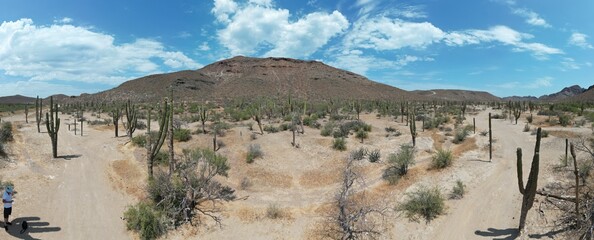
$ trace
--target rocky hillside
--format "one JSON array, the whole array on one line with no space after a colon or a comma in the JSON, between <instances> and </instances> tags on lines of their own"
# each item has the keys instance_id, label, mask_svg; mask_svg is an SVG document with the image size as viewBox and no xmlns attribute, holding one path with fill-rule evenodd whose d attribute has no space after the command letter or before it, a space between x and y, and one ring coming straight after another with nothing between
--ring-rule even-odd
<instances>
[{"instance_id":1,"label":"rocky hillside","mask_svg":"<svg viewBox=\"0 0 594 240\"><path fill-rule=\"evenodd\" d=\"M131 97L137 101L155 101L170 94L172 88L174 96L188 100L218 100L238 98L250 98L264 96L271 97L292 96L311 100L330 99L412 99L416 97L408 92L391 86L375 82L355 73L335 68L316 61L307 61L284 58L259 58L236 57L209 64L201 69L154 75L144 77L126 82L113 89L88 96L86 98L121 100Z\"/></svg>"},{"instance_id":2,"label":"rocky hillside","mask_svg":"<svg viewBox=\"0 0 594 240\"><path fill-rule=\"evenodd\" d=\"M548 95L544 95L540 97L539 96L539 100L544 101L561 101L580 94L584 92L586 90L584 89L578 85L574 85L572 86L563 88L561 91L553 94Z\"/></svg>"}]
</instances>

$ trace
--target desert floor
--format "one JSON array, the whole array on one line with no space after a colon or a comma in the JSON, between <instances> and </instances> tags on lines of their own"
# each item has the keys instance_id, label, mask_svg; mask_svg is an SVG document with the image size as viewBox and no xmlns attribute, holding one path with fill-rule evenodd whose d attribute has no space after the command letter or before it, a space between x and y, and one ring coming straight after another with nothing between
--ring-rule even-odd
<instances>
[{"instance_id":1,"label":"desert floor","mask_svg":"<svg viewBox=\"0 0 594 240\"><path fill-rule=\"evenodd\" d=\"M462 144L452 144L451 137L438 130L419 132L416 150L416 163L407 175L395 185L389 185L381 178L387 156L397 151L400 145L411 141L408 127L398 119L377 118L375 114L362 114L362 120L374 127L369 137L363 144L353 136L347 139L347 151L341 152L331 149L332 137L322 137L319 130L306 127L304 135L297 135L298 148L292 148L290 131L260 135L253 141L247 127L239 125L227 131L226 136L220 138L226 145L217 152L228 157L230 166L229 177L219 179L236 190L238 200L222 205L223 227L208 223L199 227L185 226L163 237L169 239L316 239L337 191L343 167L349 151L364 147L370 150L380 149L383 163L371 163L365 160L356 163L362 174L365 188L359 190L369 204L390 210L406 198L404 194L421 186L438 187L445 196L449 193L457 180L462 180L467 187L467 194L461 200L446 200L447 213L430 222L411 222L396 212L388 210L380 227L384 233L379 239L516 239L521 200L516 177L516 148L520 146L523 150L524 178L528 176L536 136L524 131L524 116L519 120L517 125L507 120L493 120L494 153L490 163L488 151L488 136L482 136L478 133L488 129L488 111L495 113L501 110L482 110L467 116L466 124L472 124L472 118L476 119L476 134L471 134ZM14 182L16 193L12 220L15 224L6 232L0 230L0 239L18 238L23 239L133 239L138 237L126 230L123 212L127 206L143 198L146 175L144 149L132 146L127 137L114 137L113 126L84 127L84 136L75 135L62 124L59 134L58 159L52 159L50 140L43 125L39 134L33 121L25 123L24 114L2 118L14 123L15 141L9 144L9 160L2 162L0 173L3 180ZM544 127L552 134L542 140L539 188L558 180L552 168L560 163L558 158L564 151L564 138L591 134L591 129L584 127L578 128ZM550 222L538 212L536 204L529 213L526 230L521 238L552 238ZM429 162L436 148L451 149L456 157L452 166L442 170L429 170ZM176 149L199 147L211 148L211 135L193 135L192 141L176 144ZM249 165L244 161L249 144L259 144L265 155ZM274 205L282 211L279 219L266 218L267 208ZM398 129L403 135L387 137L384 128L390 126ZM25 234L18 234L21 220L27 220L31 227ZM240 185L245 178L252 184L241 190ZM61 115L63 123L73 121L67 115ZM198 128L197 122L187 126L193 130ZM120 136L126 135L120 127Z\"/></svg>"}]
</instances>

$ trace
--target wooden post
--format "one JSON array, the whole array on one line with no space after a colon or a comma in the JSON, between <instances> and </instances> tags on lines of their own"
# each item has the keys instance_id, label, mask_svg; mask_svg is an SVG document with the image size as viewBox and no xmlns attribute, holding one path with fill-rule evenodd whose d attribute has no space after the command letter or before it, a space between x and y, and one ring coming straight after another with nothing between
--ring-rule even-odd
<instances>
[{"instance_id":1,"label":"wooden post","mask_svg":"<svg viewBox=\"0 0 594 240\"><path fill-rule=\"evenodd\" d=\"M473 119L473 133L476 134L476 124L474 116Z\"/></svg>"}]
</instances>

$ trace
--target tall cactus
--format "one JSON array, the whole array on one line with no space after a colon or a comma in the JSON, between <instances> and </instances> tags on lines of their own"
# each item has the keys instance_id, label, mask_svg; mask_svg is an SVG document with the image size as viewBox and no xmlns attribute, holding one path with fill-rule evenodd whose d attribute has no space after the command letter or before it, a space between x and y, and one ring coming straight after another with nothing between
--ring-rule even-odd
<instances>
[{"instance_id":1,"label":"tall cactus","mask_svg":"<svg viewBox=\"0 0 594 240\"><path fill-rule=\"evenodd\" d=\"M46 126L48 134L50 137L52 146L52 150L53 158L57 158L58 131L59 131L60 123L60 119L58 116L58 106L57 104L53 105L53 97L50 97L50 111L46 113Z\"/></svg>"},{"instance_id":2,"label":"tall cactus","mask_svg":"<svg viewBox=\"0 0 594 240\"><path fill-rule=\"evenodd\" d=\"M530 171L527 184L524 188L523 182L522 165L522 152L521 148L517 148L517 171L518 183L519 191L523 196L519 226L519 233L524 229L526 218L528 211L532 208L536 193L537 187L537 182L539 170L539 160L541 136L541 128L538 128L537 131L535 149Z\"/></svg>"},{"instance_id":3,"label":"tall cactus","mask_svg":"<svg viewBox=\"0 0 594 240\"><path fill-rule=\"evenodd\" d=\"M112 110L112 121L114 125L115 129L115 137L118 137L119 135L119 127L118 122L121 117L121 111L120 107L116 105Z\"/></svg>"},{"instance_id":4,"label":"tall cactus","mask_svg":"<svg viewBox=\"0 0 594 240\"><path fill-rule=\"evenodd\" d=\"M29 106L28 102L25 106L25 113L26 123L28 123Z\"/></svg>"},{"instance_id":5,"label":"tall cactus","mask_svg":"<svg viewBox=\"0 0 594 240\"><path fill-rule=\"evenodd\" d=\"M416 144L416 135L417 137L416 126L415 115L414 106L410 112L409 110L409 116L408 118L410 122L409 126L412 138L412 142L413 148Z\"/></svg>"},{"instance_id":6,"label":"tall cactus","mask_svg":"<svg viewBox=\"0 0 594 240\"><path fill-rule=\"evenodd\" d=\"M36 121L38 133L40 133L40 125L42 118L42 99L39 98L39 96L37 96L36 101Z\"/></svg>"},{"instance_id":7,"label":"tall cactus","mask_svg":"<svg viewBox=\"0 0 594 240\"><path fill-rule=\"evenodd\" d=\"M131 104L130 100L128 100L125 106L126 119L126 123L124 125L125 129L126 127L126 132L129 138L132 139L134 131L136 130L137 126L137 115L136 106L132 104Z\"/></svg>"},{"instance_id":8,"label":"tall cactus","mask_svg":"<svg viewBox=\"0 0 594 240\"><path fill-rule=\"evenodd\" d=\"M169 124L169 115L172 111L168 105L167 100L164 100L163 106L160 111L161 116L158 118L159 124L159 130L156 135L156 139L151 138L153 137L150 130L151 120L151 108L148 109L147 130L147 146L146 144L147 152L147 162L149 178L153 178L153 166L154 160L156 156L159 152L167 136L167 127Z\"/></svg>"},{"instance_id":9,"label":"tall cactus","mask_svg":"<svg viewBox=\"0 0 594 240\"><path fill-rule=\"evenodd\" d=\"M206 105L201 105L199 109L199 118L201 122L202 128L202 133L206 134L205 124L208 119L209 111L209 110Z\"/></svg>"},{"instance_id":10,"label":"tall cactus","mask_svg":"<svg viewBox=\"0 0 594 240\"><path fill-rule=\"evenodd\" d=\"M489 113L488 117L489 133L489 161L492 161L492 134L491 113Z\"/></svg>"}]
</instances>

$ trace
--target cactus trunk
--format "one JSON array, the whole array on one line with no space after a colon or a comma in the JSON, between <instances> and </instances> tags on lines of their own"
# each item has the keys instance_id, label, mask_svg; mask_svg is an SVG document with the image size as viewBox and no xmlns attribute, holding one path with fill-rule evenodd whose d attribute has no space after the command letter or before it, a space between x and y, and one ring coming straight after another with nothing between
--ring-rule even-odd
<instances>
[{"instance_id":1,"label":"cactus trunk","mask_svg":"<svg viewBox=\"0 0 594 240\"><path fill-rule=\"evenodd\" d=\"M492 161L492 132L491 117L491 113L489 113L488 126L489 124L489 160Z\"/></svg>"},{"instance_id":2,"label":"cactus trunk","mask_svg":"<svg viewBox=\"0 0 594 240\"><path fill-rule=\"evenodd\" d=\"M46 113L46 127L51 140L52 148L52 154L53 158L57 158L58 131L59 131L60 123L60 119L58 116L58 106L57 104L53 105L53 97L50 97L50 111Z\"/></svg>"},{"instance_id":3,"label":"cactus trunk","mask_svg":"<svg viewBox=\"0 0 594 240\"><path fill-rule=\"evenodd\" d=\"M517 164L518 180L519 188L520 192L523 196L519 226L519 232L521 233L525 226L525 223L528 211L532 208L534 201L536 193L537 187L537 182L539 171L540 150L541 132L541 128L537 128L537 133L534 154L529 175L527 184L525 188L523 187L522 174L521 154L521 150L522 149L518 148L517 154Z\"/></svg>"}]
</instances>

